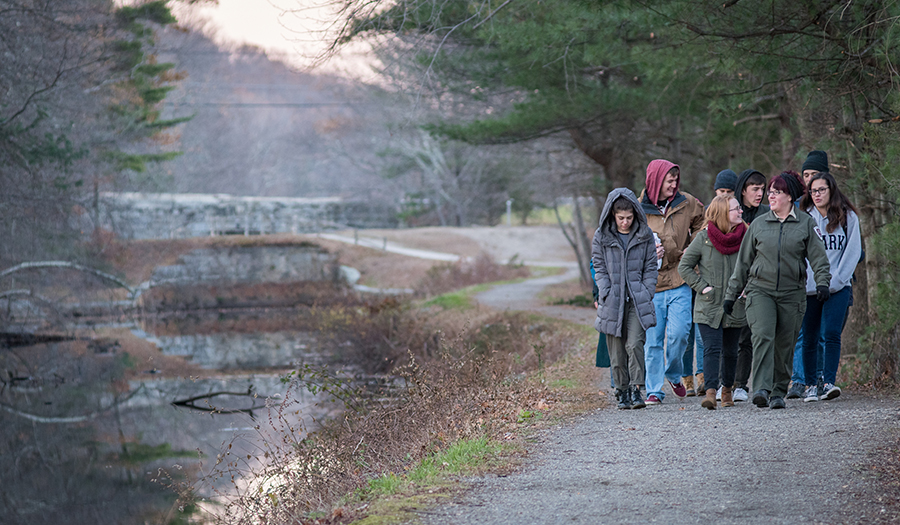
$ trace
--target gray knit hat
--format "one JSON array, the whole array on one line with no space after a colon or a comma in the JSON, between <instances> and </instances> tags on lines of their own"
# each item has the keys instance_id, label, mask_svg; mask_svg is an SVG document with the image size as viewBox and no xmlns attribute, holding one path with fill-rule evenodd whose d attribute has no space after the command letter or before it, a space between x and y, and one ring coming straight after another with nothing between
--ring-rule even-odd
<instances>
[{"instance_id":1,"label":"gray knit hat","mask_svg":"<svg viewBox=\"0 0 900 525\"><path fill-rule=\"evenodd\" d=\"M723 189L728 189L736 192L737 179L737 175L732 169L725 169L718 173L715 180L714 190Z\"/></svg>"}]
</instances>

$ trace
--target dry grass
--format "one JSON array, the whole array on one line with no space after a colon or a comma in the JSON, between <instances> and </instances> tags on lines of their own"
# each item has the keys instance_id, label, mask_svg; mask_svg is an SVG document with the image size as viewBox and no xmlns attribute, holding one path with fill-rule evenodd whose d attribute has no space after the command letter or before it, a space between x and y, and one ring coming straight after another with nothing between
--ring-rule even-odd
<instances>
[{"instance_id":1,"label":"dry grass","mask_svg":"<svg viewBox=\"0 0 900 525\"><path fill-rule=\"evenodd\" d=\"M545 287L539 297L545 304L574 304L582 305L585 300L592 301L592 295L591 289L581 283L580 279L576 279L565 282Z\"/></svg>"},{"instance_id":2,"label":"dry grass","mask_svg":"<svg viewBox=\"0 0 900 525\"><path fill-rule=\"evenodd\" d=\"M438 264L429 269L424 278L415 286L416 290L421 292L428 296L436 295L478 284L511 280L526 277L530 275L529 269L521 265L509 264L502 265L496 264L488 254L483 252L470 261Z\"/></svg>"},{"instance_id":3,"label":"dry grass","mask_svg":"<svg viewBox=\"0 0 900 525\"><path fill-rule=\"evenodd\" d=\"M342 498L365 486L370 480L388 473L403 474L428 455L459 440L486 437L503 440L521 439L521 428L544 424L570 412L584 410L604 403L593 391L593 337L579 326L526 314L500 314L485 310L461 312L450 310L437 315L411 309L407 304L396 302L369 305L369 311L358 316L344 311L332 329L366 335L351 346L378 357L370 361L395 361L391 374L402 382L389 391L350 392L339 381L327 379L312 369L297 371L292 387L330 388L351 407L340 420L327 423L321 430L305 439L291 429L283 428L283 442L265 457L266 468L247 473L243 458L222 457L217 476L252 476L254 490L242 490L242 496L227 505L222 523L306 523L345 522L360 515L360 511L345 507L334 513ZM277 408L282 412L296 409L290 402ZM337 518L321 521L322 512Z\"/></svg>"},{"instance_id":4,"label":"dry grass","mask_svg":"<svg viewBox=\"0 0 900 525\"><path fill-rule=\"evenodd\" d=\"M422 227L410 229L382 229L364 230L357 232L360 237L379 240L386 239L391 242L414 247L418 249L455 254L464 257L476 257L482 250L477 242L463 235L453 233L452 229L443 227ZM351 237L354 235L351 230L337 233Z\"/></svg>"}]
</instances>

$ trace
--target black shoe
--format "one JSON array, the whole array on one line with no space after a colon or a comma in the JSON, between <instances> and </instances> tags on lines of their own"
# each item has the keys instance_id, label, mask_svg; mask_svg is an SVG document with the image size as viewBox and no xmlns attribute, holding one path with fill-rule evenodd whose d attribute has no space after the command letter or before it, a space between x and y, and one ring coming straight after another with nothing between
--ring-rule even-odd
<instances>
[{"instance_id":1,"label":"black shoe","mask_svg":"<svg viewBox=\"0 0 900 525\"><path fill-rule=\"evenodd\" d=\"M630 395L631 409L640 409L646 407L643 397L640 390L640 387L636 385L632 385L629 391Z\"/></svg>"},{"instance_id":2,"label":"black shoe","mask_svg":"<svg viewBox=\"0 0 900 525\"><path fill-rule=\"evenodd\" d=\"M786 399L795 399L803 397L805 390L805 385L798 382L793 382L791 386L786 395Z\"/></svg>"},{"instance_id":3,"label":"black shoe","mask_svg":"<svg viewBox=\"0 0 900 525\"><path fill-rule=\"evenodd\" d=\"M768 406L772 409L785 409L785 401L783 397L777 396L773 396L770 400Z\"/></svg>"},{"instance_id":4,"label":"black shoe","mask_svg":"<svg viewBox=\"0 0 900 525\"><path fill-rule=\"evenodd\" d=\"M767 407L769 402L769 392L761 389L756 391L752 397L751 402L758 407L761 408Z\"/></svg>"},{"instance_id":5,"label":"black shoe","mask_svg":"<svg viewBox=\"0 0 900 525\"><path fill-rule=\"evenodd\" d=\"M619 410L626 409L631 409L632 407L630 396L630 391L621 389L616 389L616 398L618 402L617 407Z\"/></svg>"}]
</instances>

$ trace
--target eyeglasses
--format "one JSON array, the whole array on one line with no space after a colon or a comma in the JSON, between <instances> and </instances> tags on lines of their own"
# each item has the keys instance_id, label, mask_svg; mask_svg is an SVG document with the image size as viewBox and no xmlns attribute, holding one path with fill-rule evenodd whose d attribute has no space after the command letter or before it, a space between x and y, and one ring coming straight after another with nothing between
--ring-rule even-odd
<instances>
[{"instance_id":1,"label":"eyeglasses","mask_svg":"<svg viewBox=\"0 0 900 525\"><path fill-rule=\"evenodd\" d=\"M737 207L729 209L730 213L732 211L736 211L742 213L743 211L741 206L737 206Z\"/></svg>"},{"instance_id":2,"label":"eyeglasses","mask_svg":"<svg viewBox=\"0 0 900 525\"><path fill-rule=\"evenodd\" d=\"M810 189L810 193L813 195L820 195L825 193L830 189L827 187L820 187L822 188Z\"/></svg>"},{"instance_id":3,"label":"eyeglasses","mask_svg":"<svg viewBox=\"0 0 900 525\"><path fill-rule=\"evenodd\" d=\"M768 196L779 196L784 194L785 193L779 190L769 190L767 193Z\"/></svg>"}]
</instances>

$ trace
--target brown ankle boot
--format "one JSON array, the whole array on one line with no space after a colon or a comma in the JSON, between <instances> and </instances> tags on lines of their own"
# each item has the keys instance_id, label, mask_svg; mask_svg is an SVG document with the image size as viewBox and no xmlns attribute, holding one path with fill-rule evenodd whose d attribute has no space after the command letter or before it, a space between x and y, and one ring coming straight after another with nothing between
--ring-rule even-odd
<instances>
[{"instance_id":1,"label":"brown ankle boot","mask_svg":"<svg viewBox=\"0 0 900 525\"><path fill-rule=\"evenodd\" d=\"M693 375L689 376L682 377L682 381L686 389L686 397L695 396L697 391L695 390L693 380ZM699 391L700 386L698 386Z\"/></svg>"},{"instance_id":2,"label":"brown ankle boot","mask_svg":"<svg viewBox=\"0 0 900 525\"><path fill-rule=\"evenodd\" d=\"M702 372L697 374L695 380L696 386L696 390L699 396L705 394L705 384L704 375Z\"/></svg>"},{"instance_id":3,"label":"brown ankle boot","mask_svg":"<svg viewBox=\"0 0 900 525\"><path fill-rule=\"evenodd\" d=\"M730 407L734 406L734 403L732 395L732 388L723 386L721 394L721 399L722 407Z\"/></svg>"},{"instance_id":4,"label":"brown ankle boot","mask_svg":"<svg viewBox=\"0 0 900 525\"><path fill-rule=\"evenodd\" d=\"M702 407L712 410L716 410L716 389L707 389L706 394L704 398L701 403Z\"/></svg>"}]
</instances>

